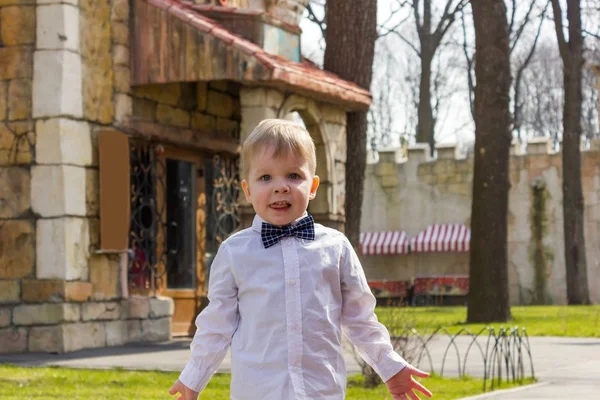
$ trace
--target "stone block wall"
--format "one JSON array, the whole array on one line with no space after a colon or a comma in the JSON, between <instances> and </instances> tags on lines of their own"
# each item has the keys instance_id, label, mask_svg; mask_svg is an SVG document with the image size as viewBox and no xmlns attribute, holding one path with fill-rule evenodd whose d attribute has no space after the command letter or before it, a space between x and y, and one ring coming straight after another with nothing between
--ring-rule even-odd
<instances>
[{"instance_id":1,"label":"stone block wall","mask_svg":"<svg viewBox=\"0 0 600 400\"><path fill-rule=\"evenodd\" d=\"M125 289L123 255L99 254L99 182L97 134L106 127L126 131L131 120L147 122L176 133L183 128L191 145L202 141L201 132L239 138L241 114L239 86L228 82L168 84L131 88L130 83L131 46L129 28L130 13L128 0L95 1L25 0L6 0L0 2L0 352L48 351L67 352L84 348L110 346L136 341L166 340L171 337L170 317L173 312L172 299L159 297L127 296Z\"/></svg>"},{"instance_id":2,"label":"stone block wall","mask_svg":"<svg viewBox=\"0 0 600 400\"><path fill-rule=\"evenodd\" d=\"M241 115L240 96L240 85L234 82L222 81L179 83L146 85L132 88L124 94L131 97L132 107L131 115L135 120L173 127L188 129L205 134L239 139ZM195 139L190 137L191 141Z\"/></svg>"},{"instance_id":3,"label":"stone block wall","mask_svg":"<svg viewBox=\"0 0 600 400\"><path fill-rule=\"evenodd\" d=\"M550 153L547 139L530 140L525 153L521 153L516 144L510 159L510 181L508 225L510 299L512 304L530 304L536 302L566 304L566 277L564 257L562 203L562 168L561 153ZM366 172L365 189L361 227L362 232L402 230L412 237L433 223L470 223L473 168L473 158L457 159L454 145L438 149L436 159L429 159L427 145L419 145L403 150L379 151L378 161L369 164ZM600 240L600 143L593 140L591 150L582 152L582 180L585 203L586 234L588 277L592 301L600 303L600 248L596 245ZM448 273L461 270L455 258L447 254L440 253L424 256L415 253L408 256L361 256L368 277L381 280L387 276L405 276L410 272L414 274ZM468 272L468 257L464 257L462 271Z\"/></svg>"},{"instance_id":4,"label":"stone block wall","mask_svg":"<svg viewBox=\"0 0 600 400\"><path fill-rule=\"evenodd\" d=\"M23 294L22 282L36 277L36 256L35 252L36 228L31 202L32 165L35 157L35 125L32 115L32 88L33 66L36 38L36 8L34 2L0 1L0 197L0 349L5 347L3 338L8 336L12 340L23 341L26 329L12 328L13 310L21 301Z\"/></svg>"}]
</instances>

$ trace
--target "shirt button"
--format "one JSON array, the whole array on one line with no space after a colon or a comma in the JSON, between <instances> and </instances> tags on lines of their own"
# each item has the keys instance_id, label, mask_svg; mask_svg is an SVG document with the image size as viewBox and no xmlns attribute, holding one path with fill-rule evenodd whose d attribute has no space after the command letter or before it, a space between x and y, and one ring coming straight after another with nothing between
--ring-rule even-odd
<instances>
[{"instance_id":1,"label":"shirt button","mask_svg":"<svg viewBox=\"0 0 600 400\"><path fill-rule=\"evenodd\" d=\"M291 282L289 282L291 286L293 286L297 283L296 282L293 278L292 280L289 281Z\"/></svg>"},{"instance_id":2,"label":"shirt button","mask_svg":"<svg viewBox=\"0 0 600 400\"><path fill-rule=\"evenodd\" d=\"M288 239L287 241L287 245L290 246L292 245L292 239Z\"/></svg>"}]
</instances>

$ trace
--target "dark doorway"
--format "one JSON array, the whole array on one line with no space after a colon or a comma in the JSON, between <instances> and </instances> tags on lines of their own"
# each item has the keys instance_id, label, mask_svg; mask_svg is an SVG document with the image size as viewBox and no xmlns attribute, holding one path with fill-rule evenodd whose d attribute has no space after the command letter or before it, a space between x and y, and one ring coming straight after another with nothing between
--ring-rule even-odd
<instances>
[{"instance_id":1,"label":"dark doorway","mask_svg":"<svg viewBox=\"0 0 600 400\"><path fill-rule=\"evenodd\" d=\"M174 159L167 159L166 166L166 187L167 193L166 200L167 222L167 289L194 289L196 285L196 261L195 192L195 168L193 163Z\"/></svg>"}]
</instances>

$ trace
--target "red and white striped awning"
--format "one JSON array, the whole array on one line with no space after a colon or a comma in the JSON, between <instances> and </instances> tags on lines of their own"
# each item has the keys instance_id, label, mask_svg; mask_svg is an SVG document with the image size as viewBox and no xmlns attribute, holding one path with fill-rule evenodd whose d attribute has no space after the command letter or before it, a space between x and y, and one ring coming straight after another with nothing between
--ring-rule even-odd
<instances>
[{"instance_id":1,"label":"red and white striped awning","mask_svg":"<svg viewBox=\"0 0 600 400\"><path fill-rule=\"evenodd\" d=\"M471 235L470 228L463 224L435 224L428 227L410 240L410 247L412 252L468 252L470 248L470 241Z\"/></svg>"},{"instance_id":2,"label":"red and white striped awning","mask_svg":"<svg viewBox=\"0 0 600 400\"><path fill-rule=\"evenodd\" d=\"M407 234L402 231L391 231L387 232L364 232L360 234L360 255L392 255L407 254L409 251L409 240Z\"/></svg>"}]
</instances>

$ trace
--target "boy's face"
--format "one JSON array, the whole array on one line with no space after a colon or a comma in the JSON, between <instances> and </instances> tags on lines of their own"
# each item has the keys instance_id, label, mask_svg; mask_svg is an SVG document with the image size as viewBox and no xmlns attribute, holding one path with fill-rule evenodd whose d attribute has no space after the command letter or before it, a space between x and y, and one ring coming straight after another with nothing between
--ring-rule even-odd
<instances>
[{"instance_id":1,"label":"boy's face","mask_svg":"<svg viewBox=\"0 0 600 400\"><path fill-rule=\"evenodd\" d=\"M319 178L313 175L306 160L291 153L282 155L276 158L273 146L266 146L251 157L252 159L245 161L250 163L247 180L242 180L242 186L246 199L252 204L255 211L262 219L276 226L286 225L298 219L307 209L309 201L315 198L316 192L319 185Z\"/></svg>"}]
</instances>

